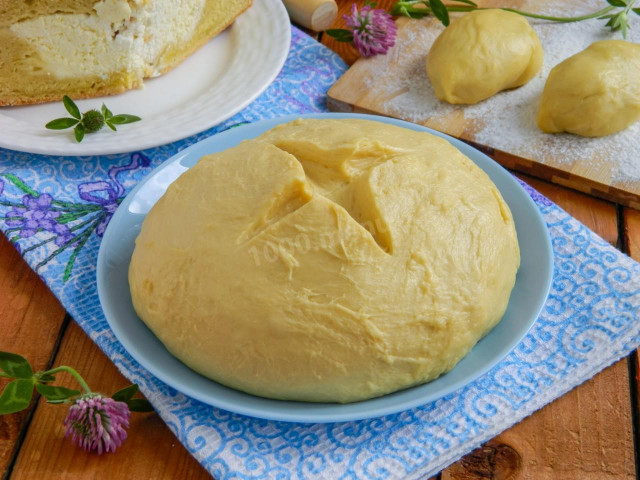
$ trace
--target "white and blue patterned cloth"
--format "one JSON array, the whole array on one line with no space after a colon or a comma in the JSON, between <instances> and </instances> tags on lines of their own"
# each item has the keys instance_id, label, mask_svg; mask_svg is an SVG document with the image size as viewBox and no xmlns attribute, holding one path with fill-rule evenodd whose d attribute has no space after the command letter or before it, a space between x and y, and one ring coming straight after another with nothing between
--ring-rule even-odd
<instances>
[{"instance_id":1,"label":"white and blue patterned cloth","mask_svg":"<svg viewBox=\"0 0 640 480\"><path fill-rule=\"evenodd\" d=\"M535 191L528 189L548 224L555 255L555 274L550 296L539 319L521 344L490 372L453 394L422 407L381 418L348 423L307 425L257 420L216 409L189 398L161 383L138 365L120 345L108 327L98 301L95 278L96 259L100 240L111 216L128 191L154 167L191 143L237 124L283 115L325 111L325 93L347 68L335 54L294 28L291 50L283 70L268 90L245 110L223 124L186 140L136 153L98 157L50 157L0 149L0 227L80 325L129 379L137 383L181 442L216 479L235 478L321 479L334 478L420 478L434 473L590 377L634 349L640 342L640 267Z\"/></svg>"}]
</instances>

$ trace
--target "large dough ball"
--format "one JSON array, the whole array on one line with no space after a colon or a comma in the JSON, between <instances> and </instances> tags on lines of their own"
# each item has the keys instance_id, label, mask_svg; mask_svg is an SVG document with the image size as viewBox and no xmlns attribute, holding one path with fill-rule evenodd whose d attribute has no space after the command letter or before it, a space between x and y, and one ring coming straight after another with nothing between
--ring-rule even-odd
<instances>
[{"instance_id":1,"label":"large dough ball","mask_svg":"<svg viewBox=\"0 0 640 480\"><path fill-rule=\"evenodd\" d=\"M567 132L589 137L605 136L620 131L640 119L640 45L620 40L606 40L594 43L584 50L560 63L551 70L543 91L537 122L540 129L548 133Z\"/></svg>"},{"instance_id":2,"label":"large dough ball","mask_svg":"<svg viewBox=\"0 0 640 480\"><path fill-rule=\"evenodd\" d=\"M525 18L517 14L497 9L473 11L452 22L436 39L427 56L426 65L427 73L438 99L454 104L473 104L490 97L503 90L520 86L526 83L540 70L543 60L543 51L538 37Z\"/></svg>"},{"instance_id":3,"label":"large dough ball","mask_svg":"<svg viewBox=\"0 0 640 480\"><path fill-rule=\"evenodd\" d=\"M502 318L519 266L519 250L511 213L495 186L479 168L447 142L434 136L376 122L356 120L305 120L283 125L226 151L205 157L172 184L146 217L130 264L129 281L136 312L173 354L195 370L225 385L261 396L304 401L349 402L374 397L434 379L451 368Z\"/></svg>"}]
</instances>

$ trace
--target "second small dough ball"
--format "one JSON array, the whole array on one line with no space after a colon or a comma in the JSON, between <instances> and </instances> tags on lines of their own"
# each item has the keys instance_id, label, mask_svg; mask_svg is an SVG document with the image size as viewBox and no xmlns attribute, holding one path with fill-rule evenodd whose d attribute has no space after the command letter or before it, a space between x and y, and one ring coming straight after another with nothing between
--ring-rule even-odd
<instances>
[{"instance_id":1,"label":"second small dough ball","mask_svg":"<svg viewBox=\"0 0 640 480\"><path fill-rule=\"evenodd\" d=\"M514 13L496 9L473 11L453 22L437 38L428 54L426 62L426 71L438 99L454 104L473 104L488 98L502 90L518 87L526 83L540 70L543 60L542 46L535 32L524 17Z\"/></svg>"},{"instance_id":2,"label":"second small dough ball","mask_svg":"<svg viewBox=\"0 0 640 480\"><path fill-rule=\"evenodd\" d=\"M640 45L619 40L607 40L594 43L584 50L560 63L552 69L545 85L538 114L537 122L540 129L548 133L567 132L589 137L605 136L623 130L640 119Z\"/></svg>"}]
</instances>

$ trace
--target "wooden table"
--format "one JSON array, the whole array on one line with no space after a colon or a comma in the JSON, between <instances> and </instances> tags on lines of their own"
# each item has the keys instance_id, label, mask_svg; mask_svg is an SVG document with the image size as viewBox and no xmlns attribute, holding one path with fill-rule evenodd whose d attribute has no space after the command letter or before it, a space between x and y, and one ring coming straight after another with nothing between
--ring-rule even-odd
<instances>
[{"instance_id":1,"label":"wooden table","mask_svg":"<svg viewBox=\"0 0 640 480\"><path fill-rule=\"evenodd\" d=\"M638 358L637 351L484 445L445 470L435 477L444 480L478 479L595 480L637 478L640 462L636 460L640 437L638 390ZM2 479L16 480L38 478L75 479L204 479L210 476L183 447L156 414L133 414L127 442L115 453L98 457L71 446L69 439L64 438L63 420L67 409L45 404L40 398L25 412L0 417L0 474ZM109 360L74 322L36 274L27 265L4 237L0 234L0 349L24 354L38 370L65 364L76 367L93 388L111 393L128 383ZM535 179L520 176L620 250L640 261L640 212L626 208ZM325 36L319 39L351 64L358 55L349 45L340 44ZM349 8L351 2L338 0L341 15ZM389 7L393 1L383 0L378 4ZM68 387L74 383L65 377Z\"/></svg>"}]
</instances>

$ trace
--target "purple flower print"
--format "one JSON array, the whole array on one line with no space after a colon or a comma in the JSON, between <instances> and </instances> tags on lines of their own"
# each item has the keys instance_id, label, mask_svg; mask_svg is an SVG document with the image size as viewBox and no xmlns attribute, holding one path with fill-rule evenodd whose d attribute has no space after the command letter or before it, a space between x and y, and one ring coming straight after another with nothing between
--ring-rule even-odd
<instances>
[{"instance_id":1,"label":"purple flower print","mask_svg":"<svg viewBox=\"0 0 640 480\"><path fill-rule=\"evenodd\" d=\"M10 227L19 228L19 233L22 238L28 238L34 236L39 230L43 230L52 233L56 236L54 243L59 246L66 244L74 237L67 226L59 223L55 220L60 216L60 212L51 209L53 199L50 195L45 193L36 197L32 195L25 195L22 199L22 206L15 206L5 214L6 225Z\"/></svg>"},{"instance_id":2,"label":"purple flower print","mask_svg":"<svg viewBox=\"0 0 640 480\"><path fill-rule=\"evenodd\" d=\"M138 152L132 154L128 163L109 168L106 179L78 183L78 195L81 201L67 201L60 199L54 199L49 193L39 193L17 176L11 173L0 173L0 196L9 187L22 193L20 202L10 198L0 198L0 208L10 207L0 218L8 228L4 233L13 235L9 240L25 255L35 250L43 249L46 255L35 267L36 272L55 258L71 249L61 279L64 283L71 277L73 267L83 248L93 236L102 237L110 220L124 197L127 186L136 183L132 173L149 166L151 162L149 158ZM21 240L34 239L44 232L48 233L35 241L25 242L29 245L21 244ZM57 248L50 249L54 243Z\"/></svg>"},{"instance_id":3,"label":"purple flower print","mask_svg":"<svg viewBox=\"0 0 640 480\"><path fill-rule=\"evenodd\" d=\"M127 164L123 166L111 167L108 173L109 181L98 181L81 183L78 187L78 193L80 198L86 202L94 203L101 207L102 215L101 220L95 229L95 233L100 237L102 237L110 221L125 193L125 188L118 179L118 175L129 171L133 171L150 165L150 159L139 152L131 155L131 161Z\"/></svg>"},{"instance_id":4,"label":"purple flower print","mask_svg":"<svg viewBox=\"0 0 640 480\"><path fill-rule=\"evenodd\" d=\"M95 203L101 206L104 213L102 220L97 226L95 231L98 236L102 237L111 218L119 205L119 199L117 194L109 182L101 181L96 182L84 183L78 186L79 197L85 201ZM100 195L102 193L105 195Z\"/></svg>"},{"instance_id":5,"label":"purple flower print","mask_svg":"<svg viewBox=\"0 0 640 480\"><path fill-rule=\"evenodd\" d=\"M74 236L66 225L61 225L63 224L56 223L52 232L57 235L54 242L57 246L62 246L68 244L74 239Z\"/></svg>"}]
</instances>

